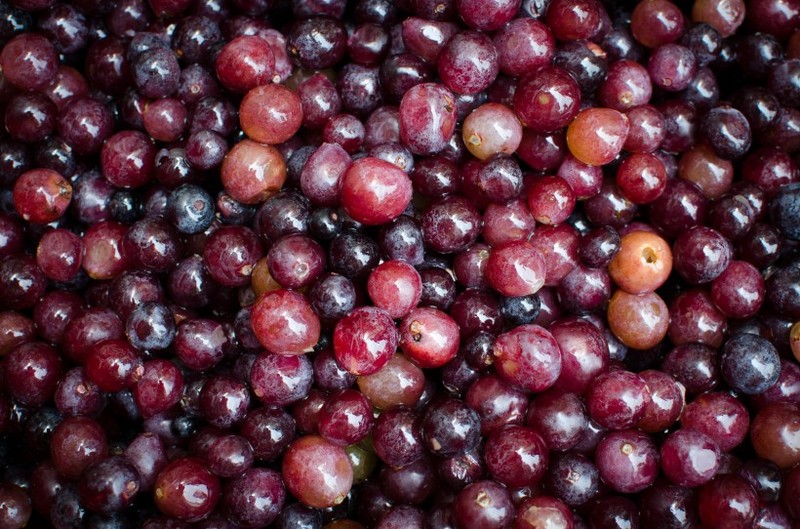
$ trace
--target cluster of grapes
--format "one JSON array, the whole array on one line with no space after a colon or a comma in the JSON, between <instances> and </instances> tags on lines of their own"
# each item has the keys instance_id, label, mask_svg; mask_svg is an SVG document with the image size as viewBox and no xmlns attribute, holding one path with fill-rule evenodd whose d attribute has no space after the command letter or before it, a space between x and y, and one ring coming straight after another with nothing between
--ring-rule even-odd
<instances>
[{"instance_id":1,"label":"cluster of grapes","mask_svg":"<svg viewBox=\"0 0 800 529\"><path fill-rule=\"evenodd\" d=\"M800 4L796 0L131 0L0 0L0 374L0 529L240 529L796 529L800 523Z\"/></svg>"}]
</instances>

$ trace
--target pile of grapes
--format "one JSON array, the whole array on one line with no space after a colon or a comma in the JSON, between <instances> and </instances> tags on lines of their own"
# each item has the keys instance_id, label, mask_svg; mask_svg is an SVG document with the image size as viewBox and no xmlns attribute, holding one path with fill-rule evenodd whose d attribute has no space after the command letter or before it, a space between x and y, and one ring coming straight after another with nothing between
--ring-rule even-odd
<instances>
[{"instance_id":1,"label":"pile of grapes","mask_svg":"<svg viewBox=\"0 0 800 529\"><path fill-rule=\"evenodd\" d=\"M0 0L0 434L0 529L799 529L800 513L800 0L30 0Z\"/></svg>"}]
</instances>

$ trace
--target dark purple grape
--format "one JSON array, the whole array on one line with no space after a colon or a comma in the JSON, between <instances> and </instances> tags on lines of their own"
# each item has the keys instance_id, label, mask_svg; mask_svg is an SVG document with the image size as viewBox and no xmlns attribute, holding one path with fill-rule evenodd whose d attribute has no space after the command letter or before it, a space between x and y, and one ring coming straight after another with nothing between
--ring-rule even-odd
<instances>
[{"instance_id":1,"label":"dark purple grape","mask_svg":"<svg viewBox=\"0 0 800 529\"><path fill-rule=\"evenodd\" d=\"M243 527L255 527L269 525L280 513L286 498L286 492L280 474L272 470L260 468L253 468L234 478L226 484L221 500L228 518Z\"/></svg>"},{"instance_id":2,"label":"dark purple grape","mask_svg":"<svg viewBox=\"0 0 800 529\"><path fill-rule=\"evenodd\" d=\"M111 514L121 510L129 505L133 500L140 488L139 475L135 467L122 457L115 456L95 464L87 468L80 482L80 494L82 504L93 511L105 514Z\"/></svg>"},{"instance_id":3,"label":"dark purple grape","mask_svg":"<svg viewBox=\"0 0 800 529\"><path fill-rule=\"evenodd\" d=\"M131 72L135 85L142 95L151 98L160 98L170 96L177 91L180 80L180 67L177 59L171 50L167 48L153 48L138 55L131 64Z\"/></svg>"},{"instance_id":4,"label":"dark purple grape","mask_svg":"<svg viewBox=\"0 0 800 529\"><path fill-rule=\"evenodd\" d=\"M239 429L240 434L248 440L253 448L256 459L269 462L278 458L285 450L295 435L295 422L291 415L278 408L263 407L254 409L248 413L242 422Z\"/></svg>"},{"instance_id":5,"label":"dark purple grape","mask_svg":"<svg viewBox=\"0 0 800 529\"><path fill-rule=\"evenodd\" d=\"M794 240L800 240L800 184L792 184L790 185L781 187L777 195L770 204L770 209L771 217L776 226L784 236Z\"/></svg>"},{"instance_id":6,"label":"dark purple grape","mask_svg":"<svg viewBox=\"0 0 800 529\"><path fill-rule=\"evenodd\" d=\"M796 107L800 101L800 59L795 58L781 61L776 64L769 69L768 86L782 104L791 107Z\"/></svg>"},{"instance_id":7,"label":"dark purple grape","mask_svg":"<svg viewBox=\"0 0 800 529\"><path fill-rule=\"evenodd\" d=\"M723 347L721 361L721 371L724 378L731 387L746 394L757 394L762 393L777 382L780 371L780 364L778 355L774 347L768 340L752 334L738 334L727 341Z\"/></svg>"},{"instance_id":8,"label":"dark purple grape","mask_svg":"<svg viewBox=\"0 0 800 529\"><path fill-rule=\"evenodd\" d=\"M701 131L716 154L724 159L734 159L743 155L750 147L752 140L750 125L743 113L732 107L718 106L707 113L701 122Z\"/></svg>"},{"instance_id":9,"label":"dark purple grape","mask_svg":"<svg viewBox=\"0 0 800 529\"><path fill-rule=\"evenodd\" d=\"M221 31L217 22L205 16L199 16L192 15L183 18L175 29L172 38L172 44L176 54L187 64L208 62L210 58L210 52L222 39Z\"/></svg>"},{"instance_id":10,"label":"dark purple grape","mask_svg":"<svg viewBox=\"0 0 800 529\"><path fill-rule=\"evenodd\" d=\"M382 104L382 98L379 68L359 65L351 63L343 67L337 81L337 88L341 98L343 110L356 116L365 117Z\"/></svg>"},{"instance_id":11,"label":"dark purple grape","mask_svg":"<svg viewBox=\"0 0 800 529\"><path fill-rule=\"evenodd\" d=\"M287 48L291 57L299 66L309 69L321 69L333 66L341 60L345 53L347 39L345 30L339 22L331 18L323 17L312 17L295 23L287 37Z\"/></svg>"},{"instance_id":12,"label":"dark purple grape","mask_svg":"<svg viewBox=\"0 0 800 529\"><path fill-rule=\"evenodd\" d=\"M423 417L420 428L422 441L431 453L447 456L461 454L476 447L480 437L480 419L477 413L461 401L454 399L446 399L430 407Z\"/></svg>"},{"instance_id":13,"label":"dark purple grape","mask_svg":"<svg viewBox=\"0 0 800 529\"><path fill-rule=\"evenodd\" d=\"M171 310L163 304L150 302L140 305L131 312L126 321L126 334L131 344L141 350L162 350L169 347L175 336L174 316Z\"/></svg>"},{"instance_id":14,"label":"dark purple grape","mask_svg":"<svg viewBox=\"0 0 800 529\"><path fill-rule=\"evenodd\" d=\"M53 527L57 529L77 529L83 526L87 513L85 507L81 505L78 487L77 483L67 483L55 497L50 508L48 515Z\"/></svg>"},{"instance_id":15,"label":"dark purple grape","mask_svg":"<svg viewBox=\"0 0 800 529\"><path fill-rule=\"evenodd\" d=\"M618 496L608 496L597 501L591 509L590 513L588 518L592 527L599 529L611 528L615 526L627 526L632 528L639 527L639 512L637 506L630 500L624 497Z\"/></svg>"},{"instance_id":16,"label":"dark purple grape","mask_svg":"<svg viewBox=\"0 0 800 529\"><path fill-rule=\"evenodd\" d=\"M330 244L328 251L328 260L333 271L352 279L365 276L378 263L380 251L378 245L371 239L357 232L345 232L335 238Z\"/></svg>"}]
</instances>

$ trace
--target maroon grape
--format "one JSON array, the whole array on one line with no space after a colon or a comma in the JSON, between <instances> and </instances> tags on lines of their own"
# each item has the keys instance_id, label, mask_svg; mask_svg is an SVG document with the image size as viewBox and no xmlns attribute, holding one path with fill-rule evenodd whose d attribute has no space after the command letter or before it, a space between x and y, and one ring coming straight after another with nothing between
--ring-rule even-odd
<instances>
[{"instance_id":1,"label":"maroon grape","mask_svg":"<svg viewBox=\"0 0 800 529\"><path fill-rule=\"evenodd\" d=\"M693 487L707 482L714 476L720 464L720 450L717 444L710 438L702 433L686 429L681 429L674 432L667 437L661 447L661 467L668 479L679 485Z\"/></svg>"},{"instance_id":2,"label":"maroon grape","mask_svg":"<svg viewBox=\"0 0 800 529\"><path fill-rule=\"evenodd\" d=\"M400 134L404 144L415 154L434 154L442 150L455 130L456 120L456 110L454 96L448 89L441 85L429 83L424 83L415 86L405 93L400 104L399 117Z\"/></svg>"},{"instance_id":3,"label":"maroon grape","mask_svg":"<svg viewBox=\"0 0 800 529\"><path fill-rule=\"evenodd\" d=\"M108 445L106 433L96 421L87 417L77 416L65 419L55 428L50 447L50 453L53 465L60 475L69 479L78 479L81 475L91 464L100 462L108 456Z\"/></svg>"},{"instance_id":4,"label":"maroon grape","mask_svg":"<svg viewBox=\"0 0 800 529\"><path fill-rule=\"evenodd\" d=\"M86 98L75 98L67 103L62 110L59 119L59 134L78 154L93 154L100 150L103 143L113 130L113 121L111 112L100 103L92 99Z\"/></svg>"},{"instance_id":5,"label":"maroon grape","mask_svg":"<svg viewBox=\"0 0 800 529\"><path fill-rule=\"evenodd\" d=\"M604 427L617 430L625 429L635 425L644 415L647 402L651 397L645 381L639 375L623 370L612 370L596 378L591 385L587 394L587 406L590 417Z\"/></svg>"},{"instance_id":6,"label":"maroon grape","mask_svg":"<svg viewBox=\"0 0 800 529\"><path fill-rule=\"evenodd\" d=\"M353 471L344 449L317 436L305 436L294 441L285 454L282 465L283 478L289 491L307 505L318 508L331 507L343 502L352 485Z\"/></svg>"},{"instance_id":7,"label":"maroon grape","mask_svg":"<svg viewBox=\"0 0 800 529\"><path fill-rule=\"evenodd\" d=\"M629 493L636 492L650 486L657 476L658 457L655 445L647 435L634 430L623 430L608 433L600 442L595 453L596 462L600 476L606 484L618 492Z\"/></svg>"},{"instance_id":8,"label":"maroon grape","mask_svg":"<svg viewBox=\"0 0 800 529\"><path fill-rule=\"evenodd\" d=\"M9 82L23 90L35 90L45 88L55 77L58 65L58 59L55 48L45 37L31 33L23 33L16 36L5 44L0 52L0 61L5 77Z\"/></svg>"},{"instance_id":9,"label":"maroon grape","mask_svg":"<svg viewBox=\"0 0 800 529\"><path fill-rule=\"evenodd\" d=\"M459 527L474 527L475 529L504 528L510 527L514 516L514 509L507 490L497 483L490 481L479 481L464 488L456 497L455 501L454 516Z\"/></svg>"},{"instance_id":10,"label":"maroon grape","mask_svg":"<svg viewBox=\"0 0 800 529\"><path fill-rule=\"evenodd\" d=\"M481 91L488 87L498 74L499 70L499 63L496 50L491 40L480 32L466 31L456 34L446 43L441 52L437 61L439 74L445 86L457 94L473 94Z\"/></svg>"},{"instance_id":11,"label":"maroon grape","mask_svg":"<svg viewBox=\"0 0 800 529\"><path fill-rule=\"evenodd\" d=\"M520 81L514 95L514 108L524 125L538 133L544 133L553 132L568 125L578 113L581 99L578 85L570 75L563 69L551 66L545 66L534 73L527 73Z\"/></svg>"},{"instance_id":12,"label":"maroon grape","mask_svg":"<svg viewBox=\"0 0 800 529\"><path fill-rule=\"evenodd\" d=\"M399 326L399 344L404 353L413 361L420 366L426 368L440 367L454 358L459 348L460 340L458 325L450 316L438 309L425 307L412 309Z\"/></svg>"},{"instance_id":13,"label":"maroon grape","mask_svg":"<svg viewBox=\"0 0 800 529\"><path fill-rule=\"evenodd\" d=\"M154 485L154 496L157 508L166 514L180 520L191 521L199 520L205 517L212 511L220 497L221 491L219 480L209 472L200 460L192 458L180 458L169 464L160 471Z\"/></svg>"},{"instance_id":14,"label":"maroon grape","mask_svg":"<svg viewBox=\"0 0 800 529\"><path fill-rule=\"evenodd\" d=\"M53 397L63 372L62 361L54 348L41 342L29 341L14 348L7 355L4 366L6 380L5 387L9 394L25 405L41 406Z\"/></svg>"},{"instance_id":15,"label":"maroon grape","mask_svg":"<svg viewBox=\"0 0 800 529\"><path fill-rule=\"evenodd\" d=\"M548 449L543 439L534 430L519 426L509 426L496 433L488 440L484 449L487 468L493 478L510 487L532 486L541 480L547 467L548 457Z\"/></svg>"},{"instance_id":16,"label":"maroon grape","mask_svg":"<svg viewBox=\"0 0 800 529\"><path fill-rule=\"evenodd\" d=\"M397 330L388 313L376 307L362 307L352 312L337 324L334 334L334 351L338 362L348 371L356 375L369 375L374 373L386 364L397 349L399 339Z\"/></svg>"}]
</instances>

